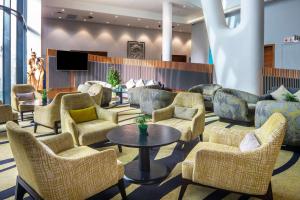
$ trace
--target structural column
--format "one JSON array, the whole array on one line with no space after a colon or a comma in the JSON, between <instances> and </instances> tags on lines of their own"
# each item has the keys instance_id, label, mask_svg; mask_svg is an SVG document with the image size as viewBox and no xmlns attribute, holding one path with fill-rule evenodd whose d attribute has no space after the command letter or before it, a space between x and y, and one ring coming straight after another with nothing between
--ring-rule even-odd
<instances>
[{"instance_id":1,"label":"structural column","mask_svg":"<svg viewBox=\"0 0 300 200\"><path fill-rule=\"evenodd\" d=\"M171 0L164 0L163 3L163 20L162 33L163 31L162 38L162 60L165 61L171 61L172 59L172 3L169 1Z\"/></svg>"}]
</instances>

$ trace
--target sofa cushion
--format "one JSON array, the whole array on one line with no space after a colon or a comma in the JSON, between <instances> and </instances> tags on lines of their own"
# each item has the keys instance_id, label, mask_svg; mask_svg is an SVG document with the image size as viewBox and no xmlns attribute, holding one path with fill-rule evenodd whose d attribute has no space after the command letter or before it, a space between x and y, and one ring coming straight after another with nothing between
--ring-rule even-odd
<instances>
[{"instance_id":1,"label":"sofa cushion","mask_svg":"<svg viewBox=\"0 0 300 200\"><path fill-rule=\"evenodd\" d=\"M255 133L253 132L249 132L251 133L246 134L244 138L241 142L239 146L241 152L245 152L252 151L258 148L259 146L260 148L260 143L256 137Z\"/></svg>"},{"instance_id":2,"label":"sofa cushion","mask_svg":"<svg viewBox=\"0 0 300 200\"><path fill-rule=\"evenodd\" d=\"M135 81L132 79L131 79L127 82L125 83L127 84L125 84L128 90L129 89L134 88L136 85Z\"/></svg>"},{"instance_id":3,"label":"sofa cushion","mask_svg":"<svg viewBox=\"0 0 300 200\"><path fill-rule=\"evenodd\" d=\"M117 127L118 125L110 121L100 120L92 120L94 121L85 122L78 124L77 125L78 130L79 132L79 136L78 138L80 145L88 145L93 144L98 142L107 140L106 135L110 130Z\"/></svg>"},{"instance_id":4,"label":"sofa cushion","mask_svg":"<svg viewBox=\"0 0 300 200\"><path fill-rule=\"evenodd\" d=\"M98 119L98 118L95 107L94 106L86 108L75 110L69 110L69 112L73 120L77 123L79 123L91 121Z\"/></svg>"},{"instance_id":5,"label":"sofa cushion","mask_svg":"<svg viewBox=\"0 0 300 200\"><path fill-rule=\"evenodd\" d=\"M291 93L290 93L282 84L278 89L271 93L271 96L276 100L281 101L285 101L286 97L284 96L288 94L291 95L293 94Z\"/></svg>"},{"instance_id":6,"label":"sofa cushion","mask_svg":"<svg viewBox=\"0 0 300 200\"><path fill-rule=\"evenodd\" d=\"M190 141L196 138L193 138L191 128L192 122L190 121L176 118L173 118L169 119L156 122L156 124L168 126L172 127L180 131L181 133L180 141Z\"/></svg>"},{"instance_id":7,"label":"sofa cushion","mask_svg":"<svg viewBox=\"0 0 300 200\"><path fill-rule=\"evenodd\" d=\"M32 92L28 92L30 93L16 93L16 96L19 101L33 101L34 99L34 93Z\"/></svg>"},{"instance_id":8,"label":"sofa cushion","mask_svg":"<svg viewBox=\"0 0 300 200\"><path fill-rule=\"evenodd\" d=\"M140 80L137 80L136 85L136 87L141 87L145 86L145 84L143 80L142 79L138 79Z\"/></svg>"},{"instance_id":9,"label":"sofa cushion","mask_svg":"<svg viewBox=\"0 0 300 200\"><path fill-rule=\"evenodd\" d=\"M159 85L159 83L158 82L153 80L150 80L146 82L146 86Z\"/></svg>"},{"instance_id":10,"label":"sofa cushion","mask_svg":"<svg viewBox=\"0 0 300 200\"><path fill-rule=\"evenodd\" d=\"M192 120L196 113L197 113L197 109L184 107L175 106L174 113L174 117L177 118L187 120Z\"/></svg>"}]
</instances>

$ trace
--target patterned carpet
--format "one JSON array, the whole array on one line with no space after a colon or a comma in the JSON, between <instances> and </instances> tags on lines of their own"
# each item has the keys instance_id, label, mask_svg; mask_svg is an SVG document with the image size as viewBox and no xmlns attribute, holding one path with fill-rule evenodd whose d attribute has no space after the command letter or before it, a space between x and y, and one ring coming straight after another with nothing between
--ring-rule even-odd
<instances>
[{"instance_id":1,"label":"patterned carpet","mask_svg":"<svg viewBox=\"0 0 300 200\"><path fill-rule=\"evenodd\" d=\"M184 160L186 153L189 149L184 148L178 144L173 144L160 148L151 149L151 157L167 165L172 171L168 178L160 184L143 186L126 182L126 190L129 200L136 200L177 199L180 190L181 170L181 161ZM274 199L279 200L300 200L300 168L299 153L282 150L277 161L272 178L272 182ZM16 166L8 142L4 127L1 127L0 140L0 199L14 199L14 191L17 172ZM184 198L190 200L198 199L213 200L223 199L228 200L235 200L256 199L222 191L194 185L189 185L186 191ZM135 118L140 114L140 110L121 105L120 107L110 108L110 110L118 113L119 117L119 124L122 125L133 123ZM206 118L206 128L216 125L233 129L239 128L252 130L253 128L239 126L231 124L219 122L217 117L212 113L207 113ZM125 164L137 158L138 153L138 149L123 147L123 153L118 153L118 159ZM117 188L112 188L90 199L112 199L116 200L121 198ZM40 139L51 137L54 135L52 130L39 126L36 136ZM32 116L28 115L26 121L20 123L21 126L33 133L33 128L31 124ZM114 148L118 152L116 146L110 146L102 147L99 145L93 145L93 147L99 150L110 148ZM25 199L31 199L28 195ZM197 141L192 146L195 145Z\"/></svg>"}]
</instances>

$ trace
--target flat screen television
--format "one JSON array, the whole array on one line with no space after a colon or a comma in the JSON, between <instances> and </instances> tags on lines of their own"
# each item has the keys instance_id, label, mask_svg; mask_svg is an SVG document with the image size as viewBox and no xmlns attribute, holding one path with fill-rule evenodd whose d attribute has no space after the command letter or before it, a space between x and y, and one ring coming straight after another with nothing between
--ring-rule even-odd
<instances>
[{"instance_id":1,"label":"flat screen television","mask_svg":"<svg viewBox=\"0 0 300 200\"><path fill-rule=\"evenodd\" d=\"M64 51L57 51L57 70L70 71L87 71L88 69L88 55L89 54L80 52Z\"/></svg>"}]
</instances>

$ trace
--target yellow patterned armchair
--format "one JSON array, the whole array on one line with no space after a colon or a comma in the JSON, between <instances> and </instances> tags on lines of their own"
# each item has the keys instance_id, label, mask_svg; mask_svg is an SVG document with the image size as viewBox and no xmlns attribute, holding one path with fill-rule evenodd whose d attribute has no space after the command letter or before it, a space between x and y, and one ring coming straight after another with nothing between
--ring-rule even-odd
<instances>
[{"instance_id":1,"label":"yellow patterned armchair","mask_svg":"<svg viewBox=\"0 0 300 200\"><path fill-rule=\"evenodd\" d=\"M122 196L125 200L126 196L123 182L124 168L121 162L117 161L117 156L115 150L105 150L100 152L91 148L85 146L75 147L70 133L63 133L43 141L39 141L30 133L21 128L13 122L8 122L6 125L8 133L8 137L14 158L16 162L18 173L16 191L16 199L23 199L24 194L27 192L35 199L43 199L60 200L62 199L77 200L85 199L92 196L113 186L118 185Z\"/></svg>"},{"instance_id":2,"label":"yellow patterned armchair","mask_svg":"<svg viewBox=\"0 0 300 200\"><path fill-rule=\"evenodd\" d=\"M103 86L99 84L94 84L89 88L87 93L91 96L97 105L101 106L102 102L103 90Z\"/></svg>"},{"instance_id":3,"label":"yellow patterned armchair","mask_svg":"<svg viewBox=\"0 0 300 200\"><path fill-rule=\"evenodd\" d=\"M11 105L13 109L14 110L20 112L22 122L23 120L23 113L28 112L33 112L34 110L34 106L32 105L23 105L22 102L29 101L33 101L35 97L36 98L40 98L41 96L34 88L32 85L26 84L15 84L17 85L13 85L11 93Z\"/></svg>"},{"instance_id":4,"label":"yellow patterned armchair","mask_svg":"<svg viewBox=\"0 0 300 200\"><path fill-rule=\"evenodd\" d=\"M16 121L14 122L18 123L18 113L12 111L12 107L9 105L4 105L1 100L0 103L0 114L1 112L0 119L0 124L7 123L5 122L12 121Z\"/></svg>"},{"instance_id":5,"label":"yellow patterned armchair","mask_svg":"<svg viewBox=\"0 0 300 200\"><path fill-rule=\"evenodd\" d=\"M57 135L58 133L59 125L61 118L60 119L60 114L61 100L63 95L69 94L71 93L60 93L58 94L57 94L49 105L45 106L35 106L34 109L34 123L35 121L34 132L36 133L38 125L41 125L50 128L54 129L54 131Z\"/></svg>"},{"instance_id":6,"label":"yellow patterned armchair","mask_svg":"<svg viewBox=\"0 0 300 200\"><path fill-rule=\"evenodd\" d=\"M117 127L118 119L117 113L112 112L102 108L96 104L89 94L85 93L78 94L71 94L62 96L61 113L61 122L62 132L69 132L71 133L76 144L80 146L83 145L88 145L107 140L106 135L110 130ZM75 110L88 108L93 106L96 110L97 118L96 120L88 121L80 123L76 123L70 114L70 110Z\"/></svg>"},{"instance_id":7,"label":"yellow patterned armchair","mask_svg":"<svg viewBox=\"0 0 300 200\"><path fill-rule=\"evenodd\" d=\"M192 150L182 164L182 172L183 184L181 190L179 199L181 199L187 186L191 181L197 184L239 193L262 197L272 198L271 179L273 170L285 135L287 123L285 117L281 114L275 112L262 127L253 131L260 143L261 146L251 151L241 152L239 146L247 131L237 131L218 127L210 130L209 137L209 142L201 142Z\"/></svg>"},{"instance_id":8,"label":"yellow patterned armchair","mask_svg":"<svg viewBox=\"0 0 300 200\"><path fill-rule=\"evenodd\" d=\"M169 126L177 129L181 132L181 136L180 141L188 142L197 138L203 133L205 124L205 108L203 98L201 94L196 93L180 92L176 96L172 104L165 108L159 110L153 111L152 116L153 122L157 124ZM194 116L190 119L185 119L179 118L175 116L175 111L178 107L182 109L186 108L188 109L192 109L196 111Z\"/></svg>"}]
</instances>

